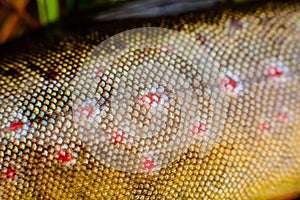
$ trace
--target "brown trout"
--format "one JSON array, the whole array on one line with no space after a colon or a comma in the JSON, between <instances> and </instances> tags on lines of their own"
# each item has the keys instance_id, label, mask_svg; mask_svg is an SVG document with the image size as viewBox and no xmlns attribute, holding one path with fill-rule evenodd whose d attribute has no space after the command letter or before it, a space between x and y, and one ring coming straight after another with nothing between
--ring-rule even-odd
<instances>
[{"instance_id":1,"label":"brown trout","mask_svg":"<svg viewBox=\"0 0 300 200\"><path fill-rule=\"evenodd\" d=\"M299 192L300 188L300 77L300 2L278 2L253 4L249 7L223 8L218 10L193 12L176 16L130 21L95 23L80 26L62 33L58 31L14 43L12 47L5 46L1 47L0 77L0 199L272 199ZM126 31L117 38L107 40L105 49L97 48L98 44L118 33L138 27L161 27L157 28L142 28L135 34ZM146 47L128 50L132 42ZM90 88L95 89L89 99L84 95ZM120 57L114 53L127 50ZM102 56L100 61L95 58L96 53Z\"/></svg>"}]
</instances>

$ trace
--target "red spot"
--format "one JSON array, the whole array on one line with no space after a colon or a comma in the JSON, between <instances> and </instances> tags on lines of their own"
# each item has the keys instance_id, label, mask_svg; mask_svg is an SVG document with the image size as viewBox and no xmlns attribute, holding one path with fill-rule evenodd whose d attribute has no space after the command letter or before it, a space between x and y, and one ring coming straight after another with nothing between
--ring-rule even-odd
<instances>
[{"instance_id":1,"label":"red spot","mask_svg":"<svg viewBox=\"0 0 300 200\"><path fill-rule=\"evenodd\" d=\"M196 40L200 42L201 44L205 44L206 42L206 38L201 35L197 34L199 35L196 35Z\"/></svg>"},{"instance_id":2,"label":"red spot","mask_svg":"<svg viewBox=\"0 0 300 200\"><path fill-rule=\"evenodd\" d=\"M87 106L83 108L80 112L80 114L86 116L86 117L90 117L93 112L93 108L89 106Z\"/></svg>"},{"instance_id":3,"label":"red spot","mask_svg":"<svg viewBox=\"0 0 300 200\"><path fill-rule=\"evenodd\" d=\"M221 83L223 84L224 88L228 91L233 91L237 86L237 82L230 78L226 78L222 79Z\"/></svg>"},{"instance_id":4,"label":"red spot","mask_svg":"<svg viewBox=\"0 0 300 200\"><path fill-rule=\"evenodd\" d=\"M126 136L124 132L114 132L113 135L111 142L115 145L119 143L121 143L125 141L126 140Z\"/></svg>"},{"instance_id":5,"label":"red spot","mask_svg":"<svg viewBox=\"0 0 300 200\"><path fill-rule=\"evenodd\" d=\"M288 121L288 115L285 113L278 113L277 118L280 122L285 123Z\"/></svg>"},{"instance_id":6,"label":"red spot","mask_svg":"<svg viewBox=\"0 0 300 200\"><path fill-rule=\"evenodd\" d=\"M237 30L241 30L243 27L243 23L239 20L234 19L234 20L231 21L231 25L230 26L231 30L236 31Z\"/></svg>"},{"instance_id":7,"label":"red spot","mask_svg":"<svg viewBox=\"0 0 300 200\"><path fill-rule=\"evenodd\" d=\"M200 125L196 126L194 125L192 128L192 133L193 135L203 133L201 132L205 131L206 127L205 125L201 123Z\"/></svg>"},{"instance_id":8,"label":"red spot","mask_svg":"<svg viewBox=\"0 0 300 200\"><path fill-rule=\"evenodd\" d=\"M170 46L165 46L161 47L161 50L165 52L169 52L173 51L173 48Z\"/></svg>"},{"instance_id":9,"label":"red spot","mask_svg":"<svg viewBox=\"0 0 300 200\"><path fill-rule=\"evenodd\" d=\"M282 75L284 73L281 71L276 67L270 67L268 70L268 76L271 77L278 77Z\"/></svg>"},{"instance_id":10,"label":"red spot","mask_svg":"<svg viewBox=\"0 0 300 200\"><path fill-rule=\"evenodd\" d=\"M97 76L102 77L104 73L104 70L101 68L97 69L94 70L94 71Z\"/></svg>"},{"instance_id":11,"label":"red spot","mask_svg":"<svg viewBox=\"0 0 300 200\"><path fill-rule=\"evenodd\" d=\"M270 129L270 124L267 122L262 122L261 126L262 130L269 131Z\"/></svg>"},{"instance_id":12,"label":"red spot","mask_svg":"<svg viewBox=\"0 0 300 200\"><path fill-rule=\"evenodd\" d=\"M161 98L157 95L155 94L148 94L144 96L141 98L141 99L144 104L146 103L151 105L155 102L158 102L160 99Z\"/></svg>"},{"instance_id":13,"label":"red spot","mask_svg":"<svg viewBox=\"0 0 300 200\"><path fill-rule=\"evenodd\" d=\"M296 30L296 34L297 34L299 38L300 36L300 30Z\"/></svg>"},{"instance_id":14,"label":"red spot","mask_svg":"<svg viewBox=\"0 0 300 200\"><path fill-rule=\"evenodd\" d=\"M286 39L286 37L285 37L281 35L281 36L275 38L275 42L278 44L282 44Z\"/></svg>"},{"instance_id":15,"label":"red spot","mask_svg":"<svg viewBox=\"0 0 300 200\"><path fill-rule=\"evenodd\" d=\"M5 174L6 175L6 179L10 179L14 178L14 176L16 173L16 171L10 168L8 168Z\"/></svg>"},{"instance_id":16,"label":"red spot","mask_svg":"<svg viewBox=\"0 0 300 200\"><path fill-rule=\"evenodd\" d=\"M7 126L7 130L11 131L15 131L21 129L23 127L24 123L22 122L15 122L11 123L11 124L8 128Z\"/></svg>"},{"instance_id":17,"label":"red spot","mask_svg":"<svg viewBox=\"0 0 300 200\"><path fill-rule=\"evenodd\" d=\"M143 168L149 172L153 170L155 167L154 163L153 162L153 161L148 158L146 158L146 160L141 164L143 164Z\"/></svg>"},{"instance_id":18,"label":"red spot","mask_svg":"<svg viewBox=\"0 0 300 200\"><path fill-rule=\"evenodd\" d=\"M71 154L64 151L58 151L56 155L56 158L57 160L63 162L61 163L66 163L71 161L72 160L72 156Z\"/></svg>"}]
</instances>

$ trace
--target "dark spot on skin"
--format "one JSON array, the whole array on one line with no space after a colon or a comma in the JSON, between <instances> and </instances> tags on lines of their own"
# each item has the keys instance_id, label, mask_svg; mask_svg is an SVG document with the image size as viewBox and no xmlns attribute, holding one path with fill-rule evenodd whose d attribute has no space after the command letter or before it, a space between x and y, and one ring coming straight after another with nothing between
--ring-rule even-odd
<instances>
[{"instance_id":1,"label":"dark spot on skin","mask_svg":"<svg viewBox=\"0 0 300 200\"><path fill-rule=\"evenodd\" d=\"M8 68L10 69L4 71L4 74L8 76L18 77L20 75L20 71L16 69L12 68Z\"/></svg>"},{"instance_id":2,"label":"dark spot on skin","mask_svg":"<svg viewBox=\"0 0 300 200\"><path fill-rule=\"evenodd\" d=\"M283 29L286 30L287 29L286 25L282 24L279 26L279 29Z\"/></svg>"},{"instance_id":3,"label":"dark spot on skin","mask_svg":"<svg viewBox=\"0 0 300 200\"><path fill-rule=\"evenodd\" d=\"M54 80L58 78L59 73L53 69L49 69L43 73L42 74L42 75L46 80L50 80L48 81Z\"/></svg>"},{"instance_id":4,"label":"dark spot on skin","mask_svg":"<svg viewBox=\"0 0 300 200\"><path fill-rule=\"evenodd\" d=\"M53 68L48 68L48 69L43 67L42 65L40 66L38 66L32 63L33 64L31 64L27 67L31 69L31 71L37 72L35 73L40 73L42 77L43 77L47 80L49 81L58 79L59 72Z\"/></svg>"},{"instance_id":5,"label":"dark spot on skin","mask_svg":"<svg viewBox=\"0 0 300 200\"><path fill-rule=\"evenodd\" d=\"M32 71L36 71L41 69L37 66L33 64L29 65L28 68L30 68Z\"/></svg>"},{"instance_id":6,"label":"dark spot on skin","mask_svg":"<svg viewBox=\"0 0 300 200\"><path fill-rule=\"evenodd\" d=\"M260 25L264 25L264 26L273 18L271 17L268 16L259 18L260 20L259 26Z\"/></svg>"}]
</instances>

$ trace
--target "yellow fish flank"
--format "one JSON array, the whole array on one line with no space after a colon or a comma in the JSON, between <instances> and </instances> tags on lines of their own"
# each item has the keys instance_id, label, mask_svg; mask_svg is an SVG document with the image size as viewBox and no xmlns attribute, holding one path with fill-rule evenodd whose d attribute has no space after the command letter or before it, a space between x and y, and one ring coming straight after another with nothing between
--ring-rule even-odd
<instances>
[{"instance_id":1,"label":"yellow fish flank","mask_svg":"<svg viewBox=\"0 0 300 200\"><path fill-rule=\"evenodd\" d=\"M0 58L0 199L270 199L300 192L300 3L271 2L246 9L224 9L216 15L212 12L199 13L195 12L173 17L147 20L122 26L114 22L98 25L93 24L90 29L71 32L63 37L50 37L44 41L33 41L24 47L15 43L18 53ZM163 46L159 49L144 48L134 50L120 57L106 56L113 61L104 71L96 71L98 83L92 103L83 98L81 92L89 89L86 83L76 78L79 72L85 73L84 61L98 44L113 35L132 28L156 26L180 32L173 35L156 33L159 42L166 38L175 46ZM99 123L87 124L88 136L74 124L74 118L83 115L86 119L101 116ZM176 50L176 44L185 44L184 35L198 47L197 51L187 45L180 56ZM112 51L126 49L129 37L122 37L119 41L110 45ZM148 131L146 135L135 134L129 127L139 126ZM148 39L137 34L135 38L138 43L144 44ZM186 104L193 105L193 116L184 108ZM151 29L142 29L144 35L151 34ZM117 98L126 100L119 104L114 103ZM103 131L102 138L97 131L100 126ZM154 109L162 109L160 113ZM200 61L195 65L194 60Z\"/></svg>"}]
</instances>

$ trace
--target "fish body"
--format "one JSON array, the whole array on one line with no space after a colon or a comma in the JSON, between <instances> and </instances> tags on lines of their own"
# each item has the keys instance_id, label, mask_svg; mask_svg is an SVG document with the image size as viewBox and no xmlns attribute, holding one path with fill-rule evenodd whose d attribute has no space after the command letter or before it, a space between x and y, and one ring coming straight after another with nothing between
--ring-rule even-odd
<instances>
[{"instance_id":1,"label":"fish body","mask_svg":"<svg viewBox=\"0 0 300 200\"><path fill-rule=\"evenodd\" d=\"M43 37L24 46L15 43L15 48L20 48L17 53L6 55L0 60L0 199L166 199L268 199L300 191L300 92L299 88L300 58L300 3L290 1L261 3L250 8L236 9L224 9L217 14L213 12L193 12L173 17L166 17L123 24L112 22L91 25L87 30L70 31L64 37ZM99 74L95 95L90 102L79 95L88 89L87 84L78 79L78 72L85 73L86 60L99 43L117 33L139 27L157 27L177 31L173 36L157 31L157 38L171 37L167 41L183 44L187 41L195 44L181 49L182 55L178 56L175 46L162 46L158 49L147 48L116 58L111 58L114 63ZM78 124L74 124L74 116L93 117L95 113L102 118L96 126L93 122L87 130L90 135L81 134ZM190 133L194 139L182 146L178 144L179 155L174 157L167 150L179 137L181 142L190 140L185 136ZM153 131L152 135L138 136L126 130L135 124ZM128 47L127 37L121 37L120 41L111 45L113 52ZM194 105L193 116L185 112L185 104ZM104 129L104 141L99 135L96 128ZM126 100L119 104L113 103L119 96ZM119 160L119 168L112 164L112 159ZM136 37L139 44L148 38ZM112 154L102 152L121 152L119 157ZM142 74L141 69L149 71L147 77ZM185 124L186 120L193 122L191 127ZM142 29L144 34L151 34L148 29ZM135 159L122 160L122 156ZM162 108L161 114L154 109ZM186 89L177 91L178 86Z\"/></svg>"}]
</instances>

